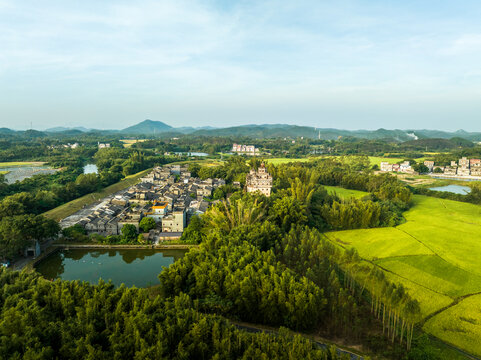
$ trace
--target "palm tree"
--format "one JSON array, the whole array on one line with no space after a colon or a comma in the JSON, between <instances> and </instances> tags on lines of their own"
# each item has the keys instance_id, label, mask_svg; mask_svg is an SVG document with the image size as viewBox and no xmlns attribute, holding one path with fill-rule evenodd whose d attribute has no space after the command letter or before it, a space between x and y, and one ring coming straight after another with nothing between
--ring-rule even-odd
<instances>
[{"instance_id":1,"label":"palm tree","mask_svg":"<svg viewBox=\"0 0 481 360\"><path fill-rule=\"evenodd\" d=\"M265 215L264 203L259 204L257 198L252 203L243 199L239 199L231 202L229 199L221 202L215 207L212 208L208 213L208 221L212 227L221 229L228 233L233 229L241 225L251 225L263 219Z\"/></svg>"}]
</instances>

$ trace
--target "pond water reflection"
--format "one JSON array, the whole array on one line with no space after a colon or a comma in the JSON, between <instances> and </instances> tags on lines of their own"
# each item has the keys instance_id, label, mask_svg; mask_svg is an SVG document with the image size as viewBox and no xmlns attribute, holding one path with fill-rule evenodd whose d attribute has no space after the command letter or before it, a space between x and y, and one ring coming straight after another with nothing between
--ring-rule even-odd
<instances>
[{"instance_id":1,"label":"pond water reflection","mask_svg":"<svg viewBox=\"0 0 481 360\"><path fill-rule=\"evenodd\" d=\"M36 270L47 279L79 280L97 283L100 278L106 281L111 280L114 285L118 286L123 283L128 286L144 287L159 284L158 275L162 270L162 266L168 266L185 254L186 250L162 250L140 249L73 249L69 250L59 250L37 264Z\"/></svg>"}]
</instances>

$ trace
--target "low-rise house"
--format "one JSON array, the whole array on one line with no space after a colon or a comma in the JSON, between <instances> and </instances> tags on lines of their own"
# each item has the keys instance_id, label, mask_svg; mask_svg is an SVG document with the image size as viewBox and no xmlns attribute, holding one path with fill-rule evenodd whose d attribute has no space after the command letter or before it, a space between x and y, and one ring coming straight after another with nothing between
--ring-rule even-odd
<instances>
[{"instance_id":1,"label":"low-rise house","mask_svg":"<svg viewBox=\"0 0 481 360\"><path fill-rule=\"evenodd\" d=\"M471 170L471 176L481 176L481 167L473 167Z\"/></svg>"},{"instance_id":2,"label":"low-rise house","mask_svg":"<svg viewBox=\"0 0 481 360\"><path fill-rule=\"evenodd\" d=\"M458 162L459 166L465 168L469 168L470 164L469 158L468 160L466 157L462 157Z\"/></svg>"},{"instance_id":3,"label":"low-rise house","mask_svg":"<svg viewBox=\"0 0 481 360\"><path fill-rule=\"evenodd\" d=\"M183 232L186 225L186 216L185 209L176 209L172 213L162 218L162 232Z\"/></svg>"},{"instance_id":4,"label":"low-rise house","mask_svg":"<svg viewBox=\"0 0 481 360\"><path fill-rule=\"evenodd\" d=\"M149 217L154 219L156 223L161 221L163 217L167 214L169 204L167 202L163 201L164 202L159 202L154 204L145 214L146 217Z\"/></svg>"},{"instance_id":5,"label":"low-rise house","mask_svg":"<svg viewBox=\"0 0 481 360\"><path fill-rule=\"evenodd\" d=\"M447 166L444 169L444 174L447 175L456 175L457 173L457 167Z\"/></svg>"},{"instance_id":6,"label":"low-rise house","mask_svg":"<svg viewBox=\"0 0 481 360\"><path fill-rule=\"evenodd\" d=\"M404 162L400 164L400 169L399 167L400 172L408 173L412 173L413 171L409 161L404 161Z\"/></svg>"},{"instance_id":7,"label":"low-rise house","mask_svg":"<svg viewBox=\"0 0 481 360\"><path fill-rule=\"evenodd\" d=\"M391 164L387 162L381 162L380 167L380 171L385 172L389 172L393 171L393 164Z\"/></svg>"},{"instance_id":8,"label":"low-rise house","mask_svg":"<svg viewBox=\"0 0 481 360\"><path fill-rule=\"evenodd\" d=\"M471 173L470 169L463 166L464 167L459 167L457 170L457 175L462 176L470 176L471 174Z\"/></svg>"},{"instance_id":9,"label":"low-rise house","mask_svg":"<svg viewBox=\"0 0 481 360\"><path fill-rule=\"evenodd\" d=\"M434 168L434 161L424 161L424 165L429 169L429 172L432 172Z\"/></svg>"}]
</instances>

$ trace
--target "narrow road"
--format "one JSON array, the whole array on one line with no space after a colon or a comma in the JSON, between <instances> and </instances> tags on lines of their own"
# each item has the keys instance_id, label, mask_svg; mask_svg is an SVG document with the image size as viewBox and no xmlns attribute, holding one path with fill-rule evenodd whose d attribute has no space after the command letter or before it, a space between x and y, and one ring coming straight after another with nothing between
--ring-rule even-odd
<instances>
[{"instance_id":1,"label":"narrow road","mask_svg":"<svg viewBox=\"0 0 481 360\"><path fill-rule=\"evenodd\" d=\"M270 333L275 335L278 334L278 331L264 328L251 324L242 323L238 323L229 319L229 322L236 327L241 330L254 333L261 332ZM345 349L343 349L333 343L336 347L336 352L340 355L348 355L351 360L362 360L365 358L361 355L357 354ZM319 348L327 350L331 345L331 344L327 344L314 340L310 339L307 335L300 333L293 333L293 335L300 335L304 337L317 345Z\"/></svg>"}]
</instances>

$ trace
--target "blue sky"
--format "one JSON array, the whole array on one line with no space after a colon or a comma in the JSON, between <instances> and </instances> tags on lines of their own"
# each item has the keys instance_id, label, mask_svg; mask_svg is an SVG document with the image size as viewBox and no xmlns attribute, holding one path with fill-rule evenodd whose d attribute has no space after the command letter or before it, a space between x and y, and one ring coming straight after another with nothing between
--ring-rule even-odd
<instances>
[{"instance_id":1,"label":"blue sky","mask_svg":"<svg viewBox=\"0 0 481 360\"><path fill-rule=\"evenodd\" d=\"M351 129L410 128L481 131L481 3L477 1L375 1L302 1L108 1L0 0L0 126L22 129L32 127L40 129L56 126L82 126L100 128L123 128L148 118L163 121L173 126L223 126L253 123L282 123Z\"/></svg>"}]
</instances>

